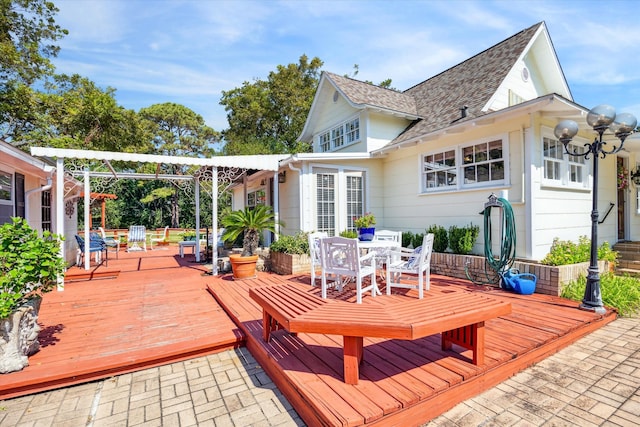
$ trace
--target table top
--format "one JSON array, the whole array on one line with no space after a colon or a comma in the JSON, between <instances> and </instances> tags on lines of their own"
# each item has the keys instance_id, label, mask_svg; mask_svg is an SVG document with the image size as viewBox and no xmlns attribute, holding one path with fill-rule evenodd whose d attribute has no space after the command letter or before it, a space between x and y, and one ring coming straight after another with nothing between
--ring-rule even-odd
<instances>
[{"instance_id":1,"label":"table top","mask_svg":"<svg viewBox=\"0 0 640 427\"><path fill-rule=\"evenodd\" d=\"M401 247L401 244L397 242L388 240L373 240L371 241L359 241L358 244L359 247L368 249L373 248L397 248Z\"/></svg>"}]
</instances>

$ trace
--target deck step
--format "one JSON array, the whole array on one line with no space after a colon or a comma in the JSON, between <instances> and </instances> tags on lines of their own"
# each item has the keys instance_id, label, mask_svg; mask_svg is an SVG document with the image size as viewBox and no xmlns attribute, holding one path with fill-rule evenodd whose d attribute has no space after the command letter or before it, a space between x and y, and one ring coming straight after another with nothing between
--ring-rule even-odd
<instances>
[{"instance_id":1,"label":"deck step","mask_svg":"<svg viewBox=\"0 0 640 427\"><path fill-rule=\"evenodd\" d=\"M623 275L629 275L635 277L640 277L640 242L618 242L613 247L614 251L618 252L618 264L616 267L616 274Z\"/></svg>"}]
</instances>

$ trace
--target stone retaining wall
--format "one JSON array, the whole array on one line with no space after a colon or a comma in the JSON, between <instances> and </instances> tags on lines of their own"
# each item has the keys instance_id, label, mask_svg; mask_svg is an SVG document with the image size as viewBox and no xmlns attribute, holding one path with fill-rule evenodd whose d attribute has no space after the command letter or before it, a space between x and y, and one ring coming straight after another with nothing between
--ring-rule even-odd
<instances>
[{"instance_id":1,"label":"stone retaining wall","mask_svg":"<svg viewBox=\"0 0 640 427\"><path fill-rule=\"evenodd\" d=\"M493 275L493 270L487 265L484 257L475 255L462 255L447 253L437 253L433 252L431 260L431 273L466 279L469 278L480 283L492 282L487 284L498 286ZM581 276L586 276L589 262L560 266L549 266L527 261L515 261L512 267L522 273L530 273L537 276L536 293L559 296L565 285ZM609 270L609 263L600 260L598 264L601 272Z\"/></svg>"}]
</instances>

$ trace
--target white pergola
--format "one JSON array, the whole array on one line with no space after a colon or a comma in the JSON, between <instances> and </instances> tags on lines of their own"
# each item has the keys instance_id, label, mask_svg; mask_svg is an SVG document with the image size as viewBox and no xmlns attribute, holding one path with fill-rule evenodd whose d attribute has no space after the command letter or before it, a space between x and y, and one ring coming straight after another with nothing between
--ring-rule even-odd
<instances>
[{"instance_id":1,"label":"white pergola","mask_svg":"<svg viewBox=\"0 0 640 427\"><path fill-rule=\"evenodd\" d=\"M255 170L272 171L274 175L274 189L273 206L277 228L279 214L278 199L278 176L279 162L290 155L215 156L208 158L201 158L144 154L40 147L31 147L31 155L56 159L56 170L64 173L56 173L56 233L64 235L64 174L83 176L84 188L85 236L89 236L90 195L90 177L110 177L118 179L148 179L193 181L195 188L196 224L196 241L200 240L200 217L199 200L201 179L210 179L212 183L211 195L212 201L212 242L217 242L218 236L217 200L218 196L218 168L245 170ZM126 172L117 172L111 165L111 161L117 161L156 164L157 174L145 174ZM82 171L65 171L65 163L66 159L77 161L94 161L107 166L109 172L93 171L86 165ZM196 175L168 175L159 173L161 164L171 165L196 166L200 168ZM217 251L212 249L212 274L218 275ZM90 239L85 239L85 253L89 254ZM85 256L85 270L89 269L90 257ZM61 277L58 288L61 291L65 285ZM65 257L63 241L60 248L61 256ZM196 251L196 261L200 261L200 251Z\"/></svg>"}]
</instances>

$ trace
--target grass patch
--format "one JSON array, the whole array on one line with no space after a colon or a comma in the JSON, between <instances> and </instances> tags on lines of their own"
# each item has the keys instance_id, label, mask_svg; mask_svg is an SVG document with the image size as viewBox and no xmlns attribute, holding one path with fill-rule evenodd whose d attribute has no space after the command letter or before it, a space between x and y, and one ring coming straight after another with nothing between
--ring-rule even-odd
<instances>
[{"instance_id":1,"label":"grass patch","mask_svg":"<svg viewBox=\"0 0 640 427\"><path fill-rule=\"evenodd\" d=\"M611 273L605 273L600 276L601 297L604 305L616 308L621 316L630 317L640 313L640 279L629 276L617 276ZM570 282L562 291L562 297L578 301L583 299L586 282L586 277L582 276L575 281Z\"/></svg>"}]
</instances>

